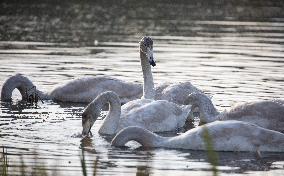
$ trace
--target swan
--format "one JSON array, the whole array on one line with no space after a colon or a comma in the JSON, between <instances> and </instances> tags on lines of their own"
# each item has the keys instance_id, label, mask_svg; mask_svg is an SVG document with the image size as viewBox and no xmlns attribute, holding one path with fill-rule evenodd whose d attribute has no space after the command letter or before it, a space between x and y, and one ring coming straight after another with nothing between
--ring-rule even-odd
<instances>
[{"instance_id":1,"label":"swan","mask_svg":"<svg viewBox=\"0 0 284 176\"><path fill-rule=\"evenodd\" d=\"M155 66L155 61L153 57L153 40L149 37L143 37L140 43L140 57L143 76L143 95L141 99L134 100L127 103L122 106L120 104L119 97L113 92L109 91L101 94L90 103L84 110L82 114L82 122L83 130L82 132L83 136L87 135L90 131L94 123L99 116L102 108L107 103L109 103L109 112L99 130L100 134L112 135L116 133L121 129L127 126L136 125L150 130L156 132L177 130L179 128L183 127L191 109L191 105L180 106L166 100L154 100L155 95L154 83L150 65Z\"/></svg>"},{"instance_id":2,"label":"swan","mask_svg":"<svg viewBox=\"0 0 284 176\"><path fill-rule=\"evenodd\" d=\"M87 103L91 102L93 99L101 93L107 90L116 92L119 96L123 104L124 103L142 97L142 86L138 84L127 82L117 79L105 76L89 76L72 80L63 85L58 86L50 92L46 92L35 90L41 99L51 99L57 101L64 102ZM21 74L16 74L7 79L4 83L2 87L1 94L1 101L11 101L12 93L14 89L18 89L21 94L23 100L27 99L26 94L26 90L31 88L35 86L30 79L25 76Z\"/></svg>"},{"instance_id":3,"label":"swan","mask_svg":"<svg viewBox=\"0 0 284 176\"><path fill-rule=\"evenodd\" d=\"M155 147L159 147L179 149L206 150L206 146L204 144L204 130L206 129L213 142L213 146L215 151L254 151L259 152L263 151L270 152L284 152L284 134L276 131L266 129L250 123L239 121L231 120L229 121L217 121L194 128L180 135L173 137L162 137L148 130L138 127L129 127L125 128L118 133L113 139L111 143L112 146L123 146L129 141L133 140L138 142L144 147L154 148Z\"/></svg>"},{"instance_id":4,"label":"swan","mask_svg":"<svg viewBox=\"0 0 284 176\"><path fill-rule=\"evenodd\" d=\"M147 60L141 60L144 82L147 87L141 85L137 83L131 83L105 76L92 76L74 79L62 85L55 87L51 92L44 92L37 90L37 92L41 99L51 99L56 101L82 103L89 103L102 92L107 91L113 91L118 94L123 104L139 98L143 95L143 98L152 99L153 97L157 100L167 100L179 104L185 104L184 102L188 94L195 92L200 92L202 91L195 87L190 82L172 83L166 83L159 85L154 89L154 84L150 66L144 63L149 61L151 66L155 66L155 62L153 59L153 42L151 38L144 36L140 42L140 58L147 57ZM11 101L12 93L14 89L18 88L24 100L26 97L25 90L32 88L34 85L29 78L21 74L16 74L7 79L2 86L1 97L1 101Z\"/></svg>"},{"instance_id":5,"label":"swan","mask_svg":"<svg viewBox=\"0 0 284 176\"><path fill-rule=\"evenodd\" d=\"M174 103L164 100L142 99L134 100L125 104L122 107L118 96L115 92L108 91L101 94L90 103L84 110L82 114L82 124L83 128L82 135L84 136L88 135L94 123L99 116L102 108L106 103L109 103L109 111L102 124L99 130L99 134L104 135L114 135L120 130L128 126L138 126L149 130L155 132L174 131L179 129L183 127L185 123L190 112L191 106L189 105L182 105L180 106Z\"/></svg>"},{"instance_id":6,"label":"swan","mask_svg":"<svg viewBox=\"0 0 284 176\"><path fill-rule=\"evenodd\" d=\"M193 93L188 96L186 103L191 104L193 112L198 108L200 118L201 122L206 123L212 122L218 120L237 120L241 121L250 122L262 127L278 131L283 132L284 120L284 100L269 100L252 102L248 102L234 107L229 111L219 112L215 107L210 99L206 95L198 93Z\"/></svg>"}]
</instances>

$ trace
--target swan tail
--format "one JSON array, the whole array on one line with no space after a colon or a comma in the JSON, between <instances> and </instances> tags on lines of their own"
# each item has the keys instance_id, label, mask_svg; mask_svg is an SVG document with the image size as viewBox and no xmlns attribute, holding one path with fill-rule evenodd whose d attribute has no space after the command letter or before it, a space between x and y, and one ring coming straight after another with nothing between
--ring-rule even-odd
<instances>
[{"instance_id":1,"label":"swan tail","mask_svg":"<svg viewBox=\"0 0 284 176\"><path fill-rule=\"evenodd\" d=\"M163 140L163 137L159 136L152 132L146 129L140 128L142 127L130 126L132 127L127 127L123 129L119 132L117 134L113 139L111 143L112 146L123 146L128 142L133 140L139 143L144 147L151 148L158 147L162 146L160 145Z\"/></svg>"},{"instance_id":2,"label":"swan tail","mask_svg":"<svg viewBox=\"0 0 284 176\"><path fill-rule=\"evenodd\" d=\"M1 94L1 100L4 101L11 101L12 99L12 91L13 93L14 89L18 89L21 94L22 98L22 100L27 100L29 94L29 90L30 92L33 88L35 90L40 99L48 99L48 96L42 92L36 89L35 85L32 82L32 81L23 75L21 74L17 74L13 76L12 76L5 81L2 87Z\"/></svg>"}]
</instances>

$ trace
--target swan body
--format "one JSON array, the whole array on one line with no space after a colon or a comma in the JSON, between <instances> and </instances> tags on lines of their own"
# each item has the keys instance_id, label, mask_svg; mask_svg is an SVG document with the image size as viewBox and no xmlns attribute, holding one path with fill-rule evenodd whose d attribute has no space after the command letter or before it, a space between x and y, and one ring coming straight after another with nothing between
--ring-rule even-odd
<instances>
[{"instance_id":1,"label":"swan body","mask_svg":"<svg viewBox=\"0 0 284 176\"><path fill-rule=\"evenodd\" d=\"M65 102L88 103L92 101L96 96L105 91L113 91L117 93L123 103L142 97L142 85L127 82L117 79L104 76L89 76L91 77L86 77L72 80L62 85L57 87L50 92L45 93L41 91L37 90L37 92L41 99L51 99L57 101ZM35 86L27 77L21 74L17 74L12 76L5 81L2 87L1 96L1 101L11 101L12 94L13 90L17 88L20 92L22 96L22 99L26 99L25 91Z\"/></svg>"},{"instance_id":2,"label":"swan body","mask_svg":"<svg viewBox=\"0 0 284 176\"><path fill-rule=\"evenodd\" d=\"M117 79L105 76L93 76L91 77L86 77L73 80L62 86L55 88L50 94L51 98L55 100L65 102L81 102L88 103L92 101L96 97L103 92L108 91L112 91L118 94L120 98L122 103L126 103L126 102L142 97L142 85L127 82Z\"/></svg>"},{"instance_id":3,"label":"swan body","mask_svg":"<svg viewBox=\"0 0 284 176\"><path fill-rule=\"evenodd\" d=\"M123 146L129 141L133 140L139 142L142 146L147 147L159 147L179 149L206 150L206 147L204 141L204 133L206 129L213 142L213 146L214 150L219 151L255 151L259 152L263 151L270 152L284 152L284 134L276 131L266 129L250 123L239 121L229 120L231 121L217 121L197 127L186 132L180 135L173 137L162 137L148 130L138 127L128 127L122 130L113 138L112 143L113 146Z\"/></svg>"},{"instance_id":4,"label":"swan body","mask_svg":"<svg viewBox=\"0 0 284 176\"><path fill-rule=\"evenodd\" d=\"M184 105L180 106L168 101L164 100L140 99L135 100L127 103L125 105L121 106L118 96L113 92L108 91L101 94L91 103L86 107L82 115L82 122L83 130L82 134L86 135L90 132L91 128L96 120L100 115L101 110L103 106L107 103L109 103L109 107L110 109L108 114L105 118L98 132L103 135L111 135L115 134L120 130L128 126L138 126L149 130L154 132L175 131L183 127L186 121L191 109L191 105Z\"/></svg>"},{"instance_id":5,"label":"swan body","mask_svg":"<svg viewBox=\"0 0 284 176\"><path fill-rule=\"evenodd\" d=\"M236 120L248 122L253 123L264 128L268 128L269 129L278 131L283 132L284 122L284 101L282 100L271 101L267 100L263 101L249 102L233 107L230 111L218 112L214 106L212 102L208 97L198 93L190 94L186 103L191 104L193 109L197 108L199 109L200 117L201 122L207 123L212 122L218 120Z\"/></svg>"}]
</instances>

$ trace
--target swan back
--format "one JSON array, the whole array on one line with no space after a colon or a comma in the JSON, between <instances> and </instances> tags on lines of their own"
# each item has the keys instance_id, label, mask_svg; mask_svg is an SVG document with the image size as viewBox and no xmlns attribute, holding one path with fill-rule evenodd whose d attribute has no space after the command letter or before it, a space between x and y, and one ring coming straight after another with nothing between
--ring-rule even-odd
<instances>
[{"instance_id":1,"label":"swan back","mask_svg":"<svg viewBox=\"0 0 284 176\"><path fill-rule=\"evenodd\" d=\"M132 101L122 106L122 114L119 126L119 130L128 126L139 126L147 129L154 132L170 131L174 131L179 129L183 127L189 114L191 109L191 105L185 106L179 106L173 103L169 102L165 100L158 100L156 101L152 100L143 99L134 101L132 106ZM129 109L129 106L133 108Z\"/></svg>"},{"instance_id":2,"label":"swan back","mask_svg":"<svg viewBox=\"0 0 284 176\"><path fill-rule=\"evenodd\" d=\"M186 104L185 102L186 100L188 95L195 92L200 92L198 93L203 94L201 90L200 90L194 86L189 82L181 82L179 83L165 83L160 85L156 87L155 91L156 91L155 99L160 100L167 100L174 103L179 104Z\"/></svg>"},{"instance_id":3,"label":"swan back","mask_svg":"<svg viewBox=\"0 0 284 176\"><path fill-rule=\"evenodd\" d=\"M216 121L199 127L198 131L204 134L204 128L208 129L209 134L213 141L214 149L218 151L261 151L280 152L284 152L284 134L276 131L266 129L251 123L244 122L240 121L229 120L227 121Z\"/></svg>"},{"instance_id":4,"label":"swan back","mask_svg":"<svg viewBox=\"0 0 284 176\"><path fill-rule=\"evenodd\" d=\"M237 120L249 122L254 123L262 127L275 130L278 131L283 131L284 121L284 105L278 102L282 102L280 101L276 101L264 100L266 101L249 102L233 107L232 109L227 112L222 113L222 119L227 120Z\"/></svg>"},{"instance_id":5,"label":"swan back","mask_svg":"<svg viewBox=\"0 0 284 176\"><path fill-rule=\"evenodd\" d=\"M90 76L86 77L75 79L57 87L50 93L54 100L68 102L83 102L88 103L92 102L95 97L106 91L112 91L118 94L120 98L122 103L125 103L134 99L140 98L142 95L142 86L138 84L130 83L117 79L104 76Z\"/></svg>"}]
</instances>

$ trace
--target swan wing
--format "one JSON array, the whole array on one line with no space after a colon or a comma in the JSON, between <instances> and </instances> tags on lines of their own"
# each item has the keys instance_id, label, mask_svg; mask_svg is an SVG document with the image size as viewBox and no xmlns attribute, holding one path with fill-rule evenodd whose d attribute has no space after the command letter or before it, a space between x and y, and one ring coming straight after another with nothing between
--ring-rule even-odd
<instances>
[{"instance_id":1,"label":"swan wing","mask_svg":"<svg viewBox=\"0 0 284 176\"><path fill-rule=\"evenodd\" d=\"M169 131L178 130L176 129L180 128L179 124L179 119L184 114L181 108L175 104L164 100L160 100L158 101L152 101L147 103L141 104L138 106L134 108L129 111L123 111L122 116L121 114L120 129L121 129L128 126L137 126L148 129L149 130L154 132Z\"/></svg>"},{"instance_id":2,"label":"swan wing","mask_svg":"<svg viewBox=\"0 0 284 176\"><path fill-rule=\"evenodd\" d=\"M182 82L180 83L166 83L156 87L156 96L155 98L159 100L166 100L179 104L184 104L185 101L188 95L194 92L203 92L194 86L189 82Z\"/></svg>"},{"instance_id":3,"label":"swan wing","mask_svg":"<svg viewBox=\"0 0 284 176\"><path fill-rule=\"evenodd\" d=\"M281 104L277 102L267 100L265 101L249 102L236 106L229 111L225 113L227 121L228 120L237 120L249 122L253 123L265 128L272 129L278 131L283 132L284 120L284 105Z\"/></svg>"},{"instance_id":4,"label":"swan wing","mask_svg":"<svg viewBox=\"0 0 284 176\"><path fill-rule=\"evenodd\" d=\"M50 94L54 99L60 101L79 102L88 103L90 102L101 93L107 91L112 91L118 94L121 99L122 103L138 98L142 95L142 86L138 84L130 83L117 79L104 76L89 76L91 77L86 77L75 79L55 88Z\"/></svg>"}]
</instances>

